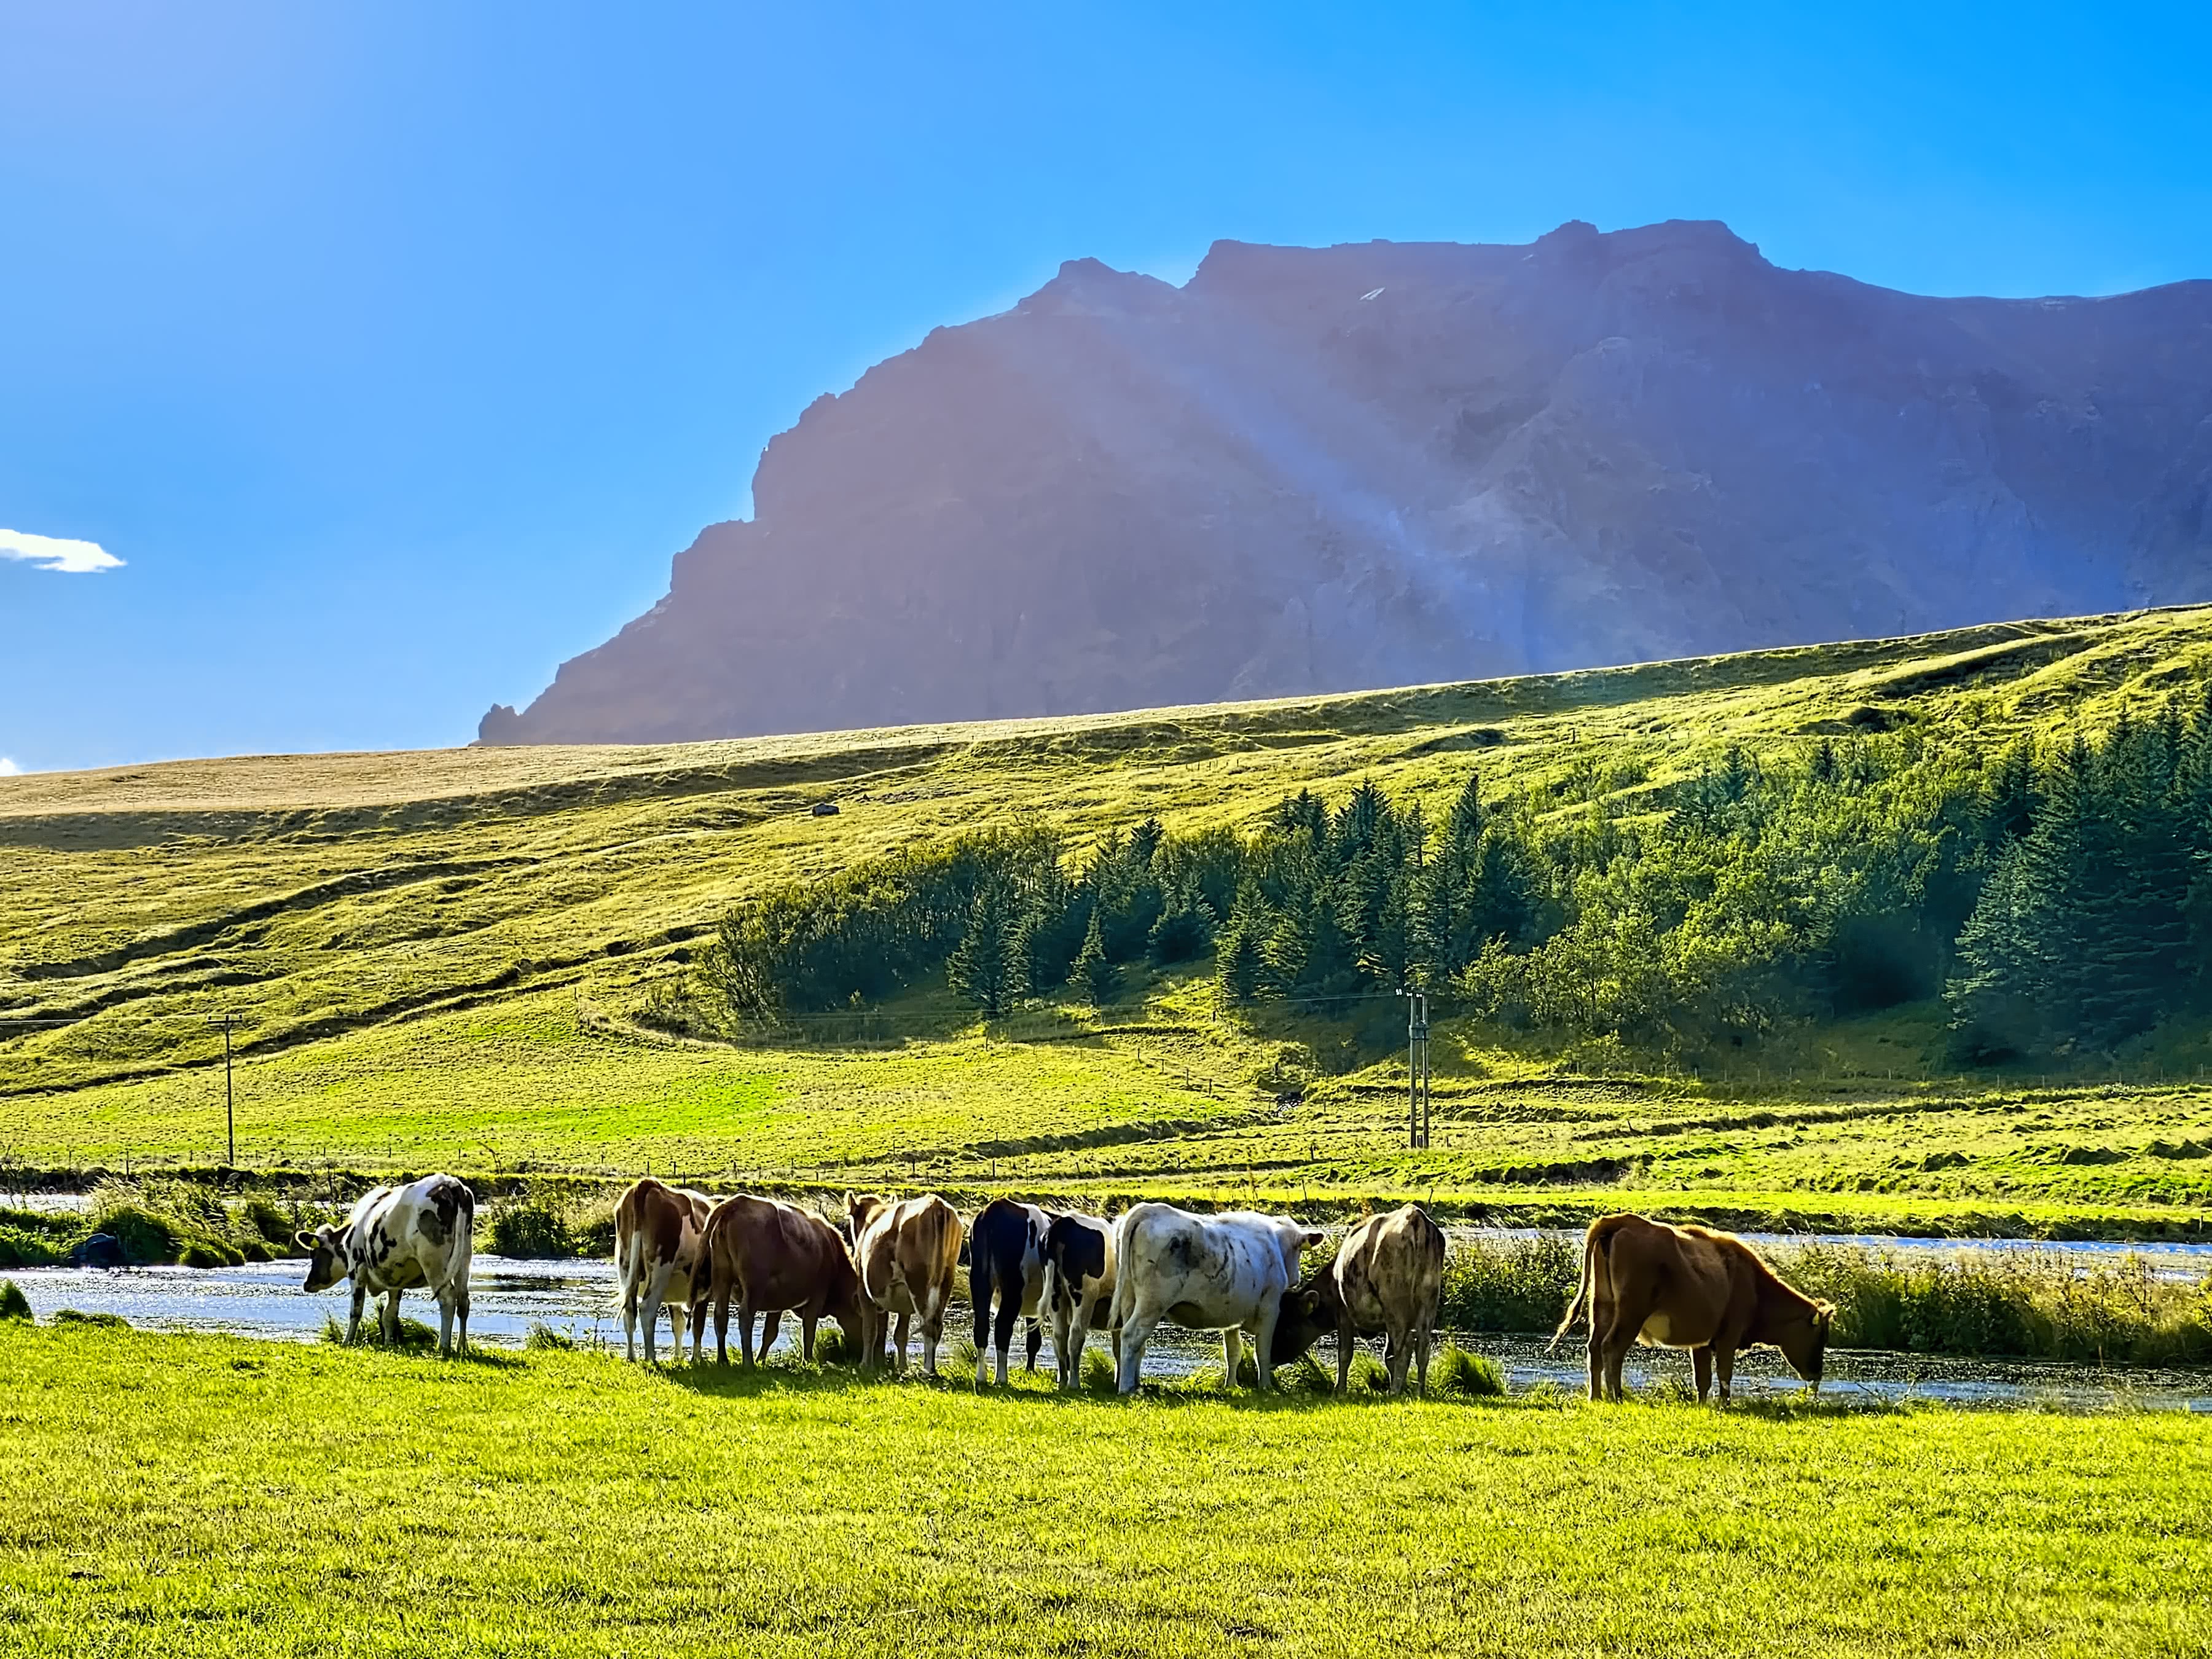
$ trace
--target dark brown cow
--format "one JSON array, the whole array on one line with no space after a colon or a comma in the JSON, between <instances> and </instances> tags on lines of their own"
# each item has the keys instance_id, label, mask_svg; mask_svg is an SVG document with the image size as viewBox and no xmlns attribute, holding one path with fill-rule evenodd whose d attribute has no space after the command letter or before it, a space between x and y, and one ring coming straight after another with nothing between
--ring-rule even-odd
<instances>
[{"instance_id":1,"label":"dark brown cow","mask_svg":"<svg viewBox=\"0 0 2212 1659\"><path fill-rule=\"evenodd\" d=\"M842 1237L822 1217L791 1203L739 1194L719 1203L706 1224L700 1278L712 1287L698 1293L692 1305L694 1355L701 1352L710 1301L714 1311L719 1364L727 1364L726 1334L732 1300L738 1302L742 1362L754 1364L753 1320L756 1311L766 1315L758 1350L763 1358L774 1343L782 1312L795 1312L800 1322L803 1358L812 1362L817 1322L825 1315L835 1318L856 1345L862 1335L859 1278Z\"/></svg>"},{"instance_id":2,"label":"dark brown cow","mask_svg":"<svg viewBox=\"0 0 2212 1659\"><path fill-rule=\"evenodd\" d=\"M635 1361L636 1327L642 1314L647 1364L656 1363L655 1328L661 1308L667 1308L677 1360L683 1358L684 1314L705 1290L704 1277L697 1273L703 1229L716 1200L691 1189L673 1188L647 1176L635 1183L617 1204L614 1257L629 1357Z\"/></svg>"},{"instance_id":3,"label":"dark brown cow","mask_svg":"<svg viewBox=\"0 0 2212 1659\"><path fill-rule=\"evenodd\" d=\"M1636 1341L1691 1350L1698 1398L1705 1401L1717 1372L1721 1404L1728 1403L1735 1356L1741 1347L1773 1345L1817 1394L1834 1309L1789 1287L1741 1238L1703 1228L1668 1226L1632 1213L1597 1219L1587 1231L1582 1284L1553 1339L1554 1346L1586 1310L1589 1321L1589 1389L1590 1399L1623 1399L1622 1369L1627 1351Z\"/></svg>"},{"instance_id":4,"label":"dark brown cow","mask_svg":"<svg viewBox=\"0 0 2212 1659\"><path fill-rule=\"evenodd\" d=\"M860 1346L864 1365L872 1368L882 1363L887 1328L895 1315L896 1370L903 1374L910 1322L920 1316L924 1371L933 1378L945 1316L951 1300L963 1227L955 1209L935 1194L898 1201L878 1197L857 1198L848 1192L846 1201L855 1262L862 1284Z\"/></svg>"},{"instance_id":5,"label":"dark brown cow","mask_svg":"<svg viewBox=\"0 0 2212 1659\"><path fill-rule=\"evenodd\" d=\"M1385 1214L1366 1218L1349 1230L1331 1266L1316 1277L1316 1311L1325 1322L1333 1317L1338 1340L1338 1391L1346 1390L1358 1336L1381 1334L1386 1339L1385 1360L1391 1395L1404 1392L1409 1360L1416 1364L1419 1390L1425 1395L1426 1374L1437 1314L1446 1249L1443 1231L1419 1206L1407 1205Z\"/></svg>"}]
</instances>

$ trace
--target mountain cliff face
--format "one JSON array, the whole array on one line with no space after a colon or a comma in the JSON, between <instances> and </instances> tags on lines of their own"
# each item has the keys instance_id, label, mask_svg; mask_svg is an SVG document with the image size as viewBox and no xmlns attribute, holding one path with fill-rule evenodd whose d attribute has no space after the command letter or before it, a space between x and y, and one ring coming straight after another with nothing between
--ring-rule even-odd
<instances>
[{"instance_id":1,"label":"mountain cliff face","mask_svg":"<svg viewBox=\"0 0 2212 1659\"><path fill-rule=\"evenodd\" d=\"M1079 260L1009 313L944 330L813 405L768 448L755 478L755 520L711 526L675 561L669 595L605 644L571 661L524 713L495 708L481 730L489 743L644 741L1111 708L1478 678L2212 598L2212 282L2102 299L2014 301L1921 298L1771 264L1718 223L1673 222L1609 234L1572 222L1526 246L1371 244L1312 250L1218 243L1184 288Z\"/></svg>"}]
</instances>

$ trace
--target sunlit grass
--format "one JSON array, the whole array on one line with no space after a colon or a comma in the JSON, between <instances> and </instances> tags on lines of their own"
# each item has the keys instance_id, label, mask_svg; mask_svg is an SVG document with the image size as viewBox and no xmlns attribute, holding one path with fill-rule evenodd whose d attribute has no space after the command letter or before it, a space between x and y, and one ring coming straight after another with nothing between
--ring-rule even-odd
<instances>
[{"instance_id":1,"label":"sunlit grass","mask_svg":"<svg viewBox=\"0 0 2212 1659\"><path fill-rule=\"evenodd\" d=\"M2212 1423L2180 1413L1888 1413L1562 1404L1555 1392L1512 1401L1219 1398L1171 1389L1131 1404L1027 1385L979 1395L965 1382L860 1384L842 1371L648 1372L601 1355L546 1348L456 1364L376 1351L0 1325L0 1409L11 1497L0 1509L0 1631L26 1652L180 1654L501 1650L561 1654L661 1651L1191 1654L1289 1653L1905 1655L1945 1650L2093 1655L2197 1651L2212 1639L2203 1494L2212 1476Z\"/></svg>"}]
</instances>

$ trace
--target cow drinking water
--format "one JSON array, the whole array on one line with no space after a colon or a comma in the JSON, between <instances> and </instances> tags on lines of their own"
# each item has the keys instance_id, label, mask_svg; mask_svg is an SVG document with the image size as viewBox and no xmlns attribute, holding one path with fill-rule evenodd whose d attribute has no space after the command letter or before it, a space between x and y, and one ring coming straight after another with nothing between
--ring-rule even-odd
<instances>
[{"instance_id":1,"label":"cow drinking water","mask_svg":"<svg viewBox=\"0 0 2212 1659\"><path fill-rule=\"evenodd\" d=\"M963 1230L957 1212L941 1198L933 1195L899 1200L875 1197L858 1198L848 1192L846 1204L855 1264L862 1283L860 1348L864 1367L874 1368L883 1360L887 1328L895 1317L896 1370L903 1374L911 1322L920 1316L924 1372L933 1378L945 1315L951 1299Z\"/></svg>"},{"instance_id":2,"label":"cow drinking water","mask_svg":"<svg viewBox=\"0 0 2212 1659\"><path fill-rule=\"evenodd\" d=\"M1115 1243L1118 1268L1112 1319L1121 1328L1117 1388L1125 1395L1137 1389L1146 1342L1162 1319L1191 1329L1219 1331L1223 1336L1227 1382L1233 1386L1239 1365L1241 1334L1249 1332L1255 1339L1257 1379L1262 1391L1273 1387L1273 1367L1285 1358L1276 1340L1285 1295L1301 1284L1301 1253L1326 1237L1290 1218L1243 1212L1200 1217L1160 1203L1142 1203L1125 1212L1115 1223Z\"/></svg>"},{"instance_id":3,"label":"cow drinking water","mask_svg":"<svg viewBox=\"0 0 2212 1659\"><path fill-rule=\"evenodd\" d=\"M1443 1231L1419 1206L1407 1205L1386 1214L1366 1218L1349 1230L1330 1267L1316 1275L1316 1302L1322 1319L1336 1329L1338 1342L1338 1391L1346 1390L1358 1336L1381 1334L1386 1338L1385 1359L1390 1394L1403 1393L1410 1358L1417 1366L1419 1389L1425 1395L1431 1347L1437 1316L1446 1249Z\"/></svg>"},{"instance_id":4,"label":"cow drinking water","mask_svg":"<svg viewBox=\"0 0 2212 1659\"><path fill-rule=\"evenodd\" d=\"M1050 1310L1058 1382L1063 1389L1079 1386L1082 1357L1089 1330L1109 1321L1116 1279L1114 1224L1102 1218L1074 1212L1053 1215L1045 1236L1045 1301Z\"/></svg>"},{"instance_id":5,"label":"cow drinking water","mask_svg":"<svg viewBox=\"0 0 2212 1659\"><path fill-rule=\"evenodd\" d=\"M704 1297L707 1285L700 1252L705 1225L716 1200L697 1191L672 1188L647 1176L628 1188L617 1206L614 1257L629 1359L636 1360L636 1328L642 1318L647 1363L657 1364L656 1328L662 1308L667 1309L675 1359L684 1358L684 1315ZM698 1345L695 1336L692 1358L698 1361Z\"/></svg>"},{"instance_id":6,"label":"cow drinking water","mask_svg":"<svg viewBox=\"0 0 2212 1659\"><path fill-rule=\"evenodd\" d=\"M855 1346L861 1338L860 1282L844 1240L829 1223L811 1211L781 1200L740 1194L717 1204L706 1224L693 1307L694 1360L700 1353L710 1301L714 1316L718 1364L727 1364L726 1338L731 1301L739 1307L741 1360L749 1366L754 1363L753 1317L757 1312L765 1315L757 1352L764 1358L775 1342L781 1313L794 1312L800 1323L802 1356L812 1363L817 1322L824 1314L835 1318Z\"/></svg>"},{"instance_id":7,"label":"cow drinking water","mask_svg":"<svg viewBox=\"0 0 2212 1659\"><path fill-rule=\"evenodd\" d=\"M356 1200L345 1222L295 1234L296 1243L311 1256L304 1289L312 1294L343 1279L351 1280L352 1294L345 1337L349 1343L358 1340L365 1300L370 1295L383 1295L382 1335L387 1346L398 1340L398 1302L403 1290L420 1286L432 1292L441 1313L438 1352L442 1356L466 1351L475 1200L468 1186L449 1175L437 1174L399 1188L379 1186Z\"/></svg>"},{"instance_id":8,"label":"cow drinking water","mask_svg":"<svg viewBox=\"0 0 2212 1659\"><path fill-rule=\"evenodd\" d=\"M1003 1388L1007 1382L1008 1353L1017 1318L1026 1322L1026 1369L1034 1372L1042 1340L1040 1310L1046 1275L1044 1244L1051 1218L1037 1206L1000 1198L993 1200L976 1217L969 1231L971 1305L974 1312L977 1387L986 1383L990 1353L995 1352L997 1384ZM995 1321L992 1311L994 1295L997 1301Z\"/></svg>"},{"instance_id":9,"label":"cow drinking water","mask_svg":"<svg viewBox=\"0 0 2212 1659\"><path fill-rule=\"evenodd\" d=\"M1624 1212L1599 1218L1587 1230L1583 1280L1553 1339L1554 1346L1586 1310L1589 1323L1589 1396L1621 1401L1626 1352L1636 1343L1690 1349L1698 1399L1705 1401L1717 1374L1722 1405L1729 1401L1735 1354L1746 1346L1773 1345L1817 1394L1833 1310L1830 1304L1805 1297L1783 1281L1745 1243L1731 1235L1694 1226L1676 1227Z\"/></svg>"}]
</instances>

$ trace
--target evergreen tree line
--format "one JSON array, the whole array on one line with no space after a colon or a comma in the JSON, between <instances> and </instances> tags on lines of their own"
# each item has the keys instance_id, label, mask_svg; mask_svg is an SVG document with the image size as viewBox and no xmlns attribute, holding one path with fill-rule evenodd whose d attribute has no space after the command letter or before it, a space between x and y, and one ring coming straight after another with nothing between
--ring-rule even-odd
<instances>
[{"instance_id":1,"label":"evergreen tree line","mask_svg":"<svg viewBox=\"0 0 2212 1659\"><path fill-rule=\"evenodd\" d=\"M2201 965L2212 942L2212 710L2197 698L2037 750L2023 739L1993 747L1968 732L1824 738L1759 754L1735 746L1698 775L1666 787L1578 797L1574 785L1527 787L1494 803L1471 772L1437 823L1364 781L1334 807L1310 790L1283 798L1253 833L1171 834L1151 818L1076 860L1049 829L975 832L775 892L726 915L703 970L733 1014L757 1022L866 1005L937 973L986 1017L1068 987L1094 1004L1111 1000L1128 963L1212 961L1224 1003L1285 1002L1327 1014L1414 984L1431 991L1433 1011L1678 1053L1742 1044L1788 1021L1848 1014L1943 994L1963 1053L1977 1059L2118 1042L2207 995Z\"/></svg>"}]
</instances>

